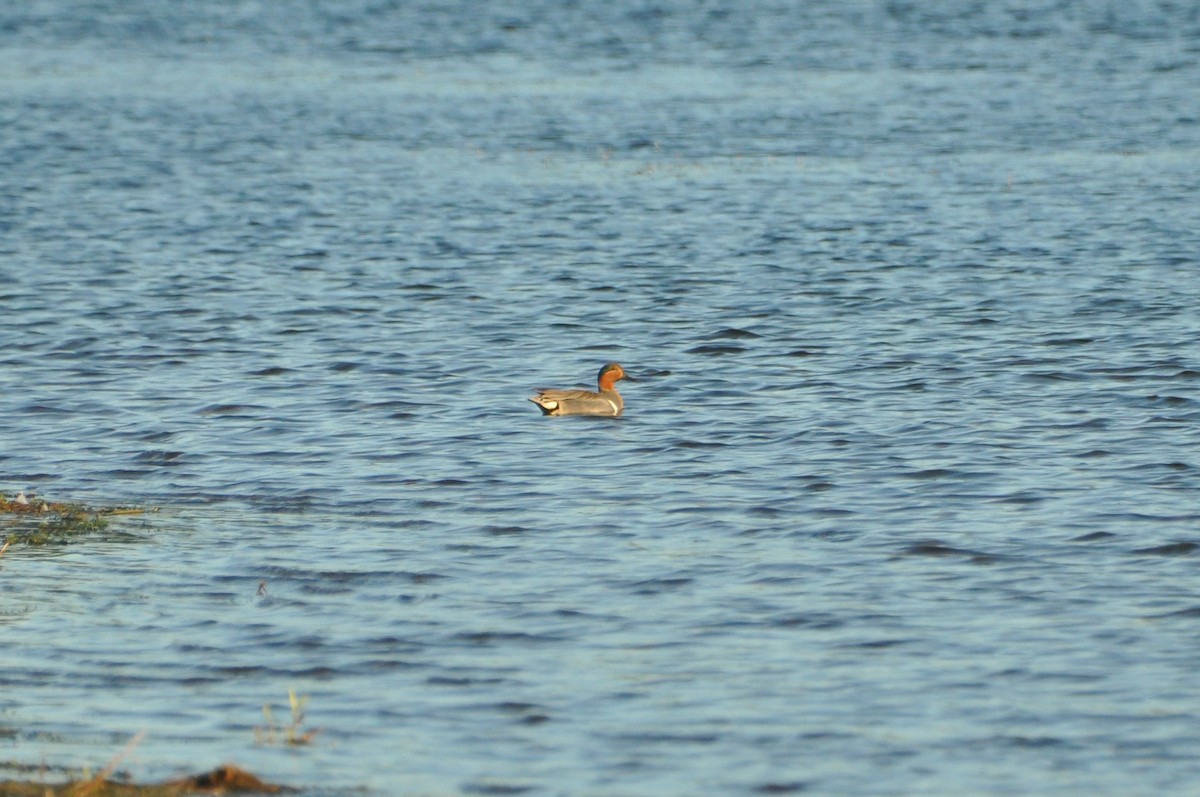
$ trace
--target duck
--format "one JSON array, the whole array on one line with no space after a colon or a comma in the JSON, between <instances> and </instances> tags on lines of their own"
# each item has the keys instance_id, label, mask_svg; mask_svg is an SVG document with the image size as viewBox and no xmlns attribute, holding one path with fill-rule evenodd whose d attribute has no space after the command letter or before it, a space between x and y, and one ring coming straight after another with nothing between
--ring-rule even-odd
<instances>
[{"instance_id":1,"label":"duck","mask_svg":"<svg viewBox=\"0 0 1200 797\"><path fill-rule=\"evenodd\" d=\"M529 400L537 405L545 415L559 416L564 415L575 415L613 417L620 417L623 411L623 400L614 384L619 380L629 378L620 364L611 362L602 367L597 375L598 392L579 389L562 390L558 389L539 389L536 395Z\"/></svg>"}]
</instances>

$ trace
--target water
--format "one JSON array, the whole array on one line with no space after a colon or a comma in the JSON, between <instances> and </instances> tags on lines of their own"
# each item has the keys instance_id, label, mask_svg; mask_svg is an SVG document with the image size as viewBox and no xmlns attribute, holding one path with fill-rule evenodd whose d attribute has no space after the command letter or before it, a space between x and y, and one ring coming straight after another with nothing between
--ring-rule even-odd
<instances>
[{"instance_id":1,"label":"water","mask_svg":"<svg viewBox=\"0 0 1200 797\"><path fill-rule=\"evenodd\" d=\"M1145 3L998 3L940 10L904 3L562 4L43 3L0 13L0 490L160 509L115 525L122 534L54 549L10 548L0 560L0 761L99 768L141 730L147 735L121 766L143 781L232 761L308 793L602 795L782 794L949 795L1186 793L1200 789L1198 643L1200 242L1200 17L1188 7ZM609 359L632 371L622 420L544 419L525 399L535 387L587 384ZM307 696L308 747L255 744L265 702L286 722L288 688Z\"/></svg>"}]
</instances>

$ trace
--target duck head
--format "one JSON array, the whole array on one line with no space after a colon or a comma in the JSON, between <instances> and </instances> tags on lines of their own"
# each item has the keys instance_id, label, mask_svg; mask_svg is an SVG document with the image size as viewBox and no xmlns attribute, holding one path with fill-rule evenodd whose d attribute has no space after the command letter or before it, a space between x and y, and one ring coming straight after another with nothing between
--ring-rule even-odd
<instances>
[{"instance_id":1,"label":"duck head","mask_svg":"<svg viewBox=\"0 0 1200 797\"><path fill-rule=\"evenodd\" d=\"M599 390L602 392L614 389L616 381L628 378L621 365L615 363L609 363L602 367L598 375L598 380Z\"/></svg>"}]
</instances>

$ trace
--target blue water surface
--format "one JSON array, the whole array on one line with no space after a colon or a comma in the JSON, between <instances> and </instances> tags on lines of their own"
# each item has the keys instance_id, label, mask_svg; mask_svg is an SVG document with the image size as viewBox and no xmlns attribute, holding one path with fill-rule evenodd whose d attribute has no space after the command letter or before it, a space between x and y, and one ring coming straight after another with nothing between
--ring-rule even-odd
<instances>
[{"instance_id":1,"label":"blue water surface","mask_svg":"<svg viewBox=\"0 0 1200 797\"><path fill-rule=\"evenodd\" d=\"M96 771L144 731L119 768L141 782L233 762L309 795L1126 795L1200 792L1200 458L1200 105L1200 16L1184 3L683 2L461 3L45 1L0 10L0 492L153 509L68 546L10 547L0 561L0 779ZM536 387L587 385L605 361L626 366L623 419L543 418L526 399ZM304 698L306 746L285 744L289 691Z\"/></svg>"}]
</instances>

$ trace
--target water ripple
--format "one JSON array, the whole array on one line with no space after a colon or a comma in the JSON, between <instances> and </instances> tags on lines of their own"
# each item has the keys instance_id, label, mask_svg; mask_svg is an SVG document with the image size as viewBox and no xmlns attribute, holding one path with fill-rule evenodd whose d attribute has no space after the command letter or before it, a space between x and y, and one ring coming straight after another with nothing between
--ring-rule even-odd
<instances>
[{"instance_id":1,"label":"water ripple","mask_svg":"<svg viewBox=\"0 0 1200 797\"><path fill-rule=\"evenodd\" d=\"M0 623L6 631L2 736L14 763L93 768L144 729L134 773L147 778L230 759L310 793L647 794L930 793L1129 794L1194 792L1195 639L1197 523L1197 192L1196 59L1181 56L1198 29L1179 9L1091 3L1005 8L762 2L737 12L685 3L497 4L472 10L399 3L251 4L217 17L189 4L98 2L86 11L54 0L0 11L0 364L0 492L162 508L150 518L113 518L113 533L64 547L10 548L0 557ZM610 359L631 370L620 421L542 418L524 399L537 384L588 384ZM252 744L266 704L286 718L289 688L304 696L317 743L298 750Z\"/></svg>"}]
</instances>

